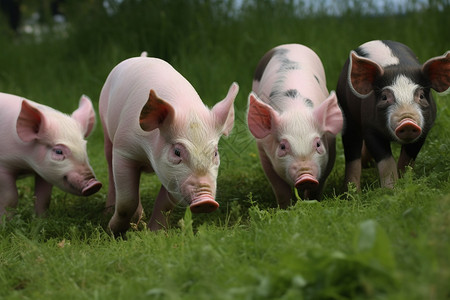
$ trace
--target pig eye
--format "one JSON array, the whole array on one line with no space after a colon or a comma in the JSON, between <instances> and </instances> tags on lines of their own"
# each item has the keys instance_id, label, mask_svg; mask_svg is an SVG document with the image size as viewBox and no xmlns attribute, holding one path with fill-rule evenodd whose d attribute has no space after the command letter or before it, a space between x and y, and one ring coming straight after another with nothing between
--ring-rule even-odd
<instances>
[{"instance_id":1,"label":"pig eye","mask_svg":"<svg viewBox=\"0 0 450 300\"><path fill-rule=\"evenodd\" d=\"M181 144L179 143L177 143L173 145L168 153L169 158L168 156L170 162L177 165L178 164L179 164L184 160L182 159L186 159L186 155L187 155L185 147Z\"/></svg>"},{"instance_id":2,"label":"pig eye","mask_svg":"<svg viewBox=\"0 0 450 300\"><path fill-rule=\"evenodd\" d=\"M380 109L384 109L391 105L396 101L392 92L386 89L381 92L381 93L377 106Z\"/></svg>"},{"instance_id":3,"label":"pig eye","mask_svg":"<svg viewBox=\"0 0 450 300\"><path fill-rule=\"evenodd\" d=\"M279 157L282 157L288 154L289 150L290 149L289 144L287 140L282 140L279 145L277 153Z\"/></svg>"},{"instance_id":4,"label":"pig eye","mask_svg":"<svg viewBox=\"0 0 450 300\"><path fill-rule=\"evenodd\" d=\"M423 107L428 107L429 105L429 104L425 96L423 89L418 89L415 93L415 101L420 105Z\"/></svg>"},{"instance_id":5,"label":"pig eye","mask_svg":"<svg viewBox=\"0 0 450 300\"><path fill-rule=\"evenodd\" d=\"M316 150L318 154L323 154L325 151L321 141L319 137L316 137L314 141L315 147Z\"/></svg>"},{"instance_id":6,"label":"pig eye","mask_svg":"<svg viewBox=\"0 0 450 300\"><path fill-rule=\"evenodd\" d=\"M64 150L60 147L57 146L57 147L52 148L52 159L57 161L61 161L65 159L65 155Z\"/></svg>"}]
</instances>

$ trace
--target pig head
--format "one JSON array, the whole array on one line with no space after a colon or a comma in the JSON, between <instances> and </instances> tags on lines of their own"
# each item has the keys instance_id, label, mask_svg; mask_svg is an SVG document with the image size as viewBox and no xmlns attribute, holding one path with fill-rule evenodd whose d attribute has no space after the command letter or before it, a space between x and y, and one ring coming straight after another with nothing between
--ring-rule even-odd
<instances>
[{"instance_id":1,"label":"pig head","mask_svg":"<svg viewBox=\"0 0 450 300\"><path fill-rule=\"evenodd\" d=\"M133 216L139 219L142 212L139 193L139 179L142 171L155 172L162 185L156 200L148 226L152 231L163 228L167 225L164 213L172 209L178 203L188 205L193 213L214 211L219 205L215 199L216 189L216 180L220 163L218 147L219 138L223 135L228 135L233 126L234 118L233 103L238 91L237 83L232 85L227 96L210 110L204 105L197 93L187 80L165 61L155 58L149 58L144 56L125 60L115 67L107 78L100 97L100 113L105 133L105 151L109 168L109 186L107 206L115 206L115 211L108 226L114 235L120 235L125 233Z\"/></svg>"},{"instance_id":2,"label":"pig head","mask_svg":"<svg viewBox=\"0 0 450 300\"><path fill-rule=\"evenodd\" d=\"M39 215L45 212L49 205L53 184L66 192L82 196L88 196L98 191L101 187L101 183L97 181L88 160L85 139L93 129L95 122L95 114L91 101L85 96L81 97L79 107L71 116L66 115L49 107L12 95L0 93L1 119L0 133L3 141L0 146L0 214L4 214L8 207L15 208L19 199L15 182L18 176L29 174L35 174L35 211Z\"/></svg>"},{"instance_id":3,"label":"pig head","mask_svg":"<svg viewBox=\"0 0 450 300\"><path fill-rule=\"evenodd\" d=\"M343 134L343 142L346 164L345 178L346 184L352 182L360 189L361 162L373 157L377 165L382 187L392 187L407 165L412 165L425 141L427 135L433 124L436 117L436 105L433 99L431 89L440 92L447 90L450 84L450 52L430 59L422 65L409 47L395 41L375 40L366 43L352 51L341 73L336 90L341 108L345 116L346 124ZM402 144L397 166L392 154L390 143L395 142Z\"/></svg>"},{"instance_id":4,"label":"pig head","mask_svg":"<svg viewBox=\"0 0 450 300\"><path fill-rule=\"evenodd\" d=\"M326 88L326 81L322 63L316 54L310 49L302 45L294 44L277 46L263 56L256 70L253 83L252 91L249 96L249 101L247 119L250 132L256 138L262 166L276 196L278 205L283 208L288 206L292 198L292 188L295 187L303 198L312 199L320 199L325 182L334 164L335 156L335 135L340 132L343 123L342 114L338 106L335 92L329 94Z\"/></svg>"}]
</instances>

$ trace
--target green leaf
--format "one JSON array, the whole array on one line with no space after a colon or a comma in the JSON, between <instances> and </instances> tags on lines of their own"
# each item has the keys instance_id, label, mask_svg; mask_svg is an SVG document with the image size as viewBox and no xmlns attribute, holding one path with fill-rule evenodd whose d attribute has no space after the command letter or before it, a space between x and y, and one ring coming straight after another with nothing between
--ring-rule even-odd
<instances>
[{"instance_id":1,"label":"green leaf","mask_svg":"<svg viewBox=\"0 0 450 300\"><path fill-rule=\"evenodd\" d=\"M394 269L396 264L393 251L391 245L391 243L385 231L375 220L369 219L359 224L359 230L356 236L355 241L357 256L360 261L377 269L385 271L390 271Z\"/></svg>"}]
</instances>

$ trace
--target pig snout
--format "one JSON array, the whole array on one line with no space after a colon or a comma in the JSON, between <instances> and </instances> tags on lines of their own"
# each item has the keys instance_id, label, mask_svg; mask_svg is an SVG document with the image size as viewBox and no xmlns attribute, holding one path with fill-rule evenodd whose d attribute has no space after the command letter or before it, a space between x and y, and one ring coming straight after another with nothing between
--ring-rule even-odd
<instances>
[{"instance_id":1,"label":"pig snout","mask_svg":"<svg viewBox=\"0 0 450 300\"><path fill-rule=\"evenodd\" d=\"M207 213L215 211L219 206L218 202L216 202L214 198L209 194L203 194L205 195L200 195L195 198L191 200L190 208L191 212L196 213Z\"/></svg>"},{"instance_id":2,"label":"pig snout","mask_svg":"<svg viewBox=\"0 0 450 300\"><path fill-rule=\"evenodd\" d=\"M90 178L85 184L81 192L82 196L89 196L96 193L97 192L101 189L102 185L103 184L94 178Z\"/></svg>"},{"instance_id":3,"label":"pig snout","mask_svg":"<svg viewBox=\"0 0 450 300\"><path fill-rule=\"evenodd\" d=\"M318 187L319 183L318 181L313 175L309 174L302 174L296 179L295 183L295 187L297 190L301 190L301 191L314 189Z\"/></svg>"},{"instance_id":4,"label":"pig snout","mask_svg":"<svg viewBox=\"0 0 450 300\"><path fill-rule=\"evenodd\" d=\"M189 203L190 210L194 213L207 213L215 211L219 206L218 202L215 199L214 195L215 193L211 187L211 182L209 178L205 178L193 176L185 182L182 188L184 190L186 202Z\"/></svg>"},{"instance_id":5,"label":"pig snout","mask_svg":"<svg viewBox=\"0 0 450 300\"><path fill-rule=\"evenodd\" d=\"M408 118L404 118L398 125L395 130L395 134L398 139L405 142L411 142L418 138L421 135L422 131L421 127L413 120Z\"/></svg>"},{"instance_id":6,"label":"pig snout","mask_svg":"<svg viewBox=\"0 0 450 300\"><path fill-rule=\"evenodd\" d=\"M66 188L66 191L70 192L76 195L84 196L88 196L92 195L100 190L103 184L97 180L92 173L83 174L75 171L67 174L64 178L64 184Z\"/></svg>"}]
</instances>

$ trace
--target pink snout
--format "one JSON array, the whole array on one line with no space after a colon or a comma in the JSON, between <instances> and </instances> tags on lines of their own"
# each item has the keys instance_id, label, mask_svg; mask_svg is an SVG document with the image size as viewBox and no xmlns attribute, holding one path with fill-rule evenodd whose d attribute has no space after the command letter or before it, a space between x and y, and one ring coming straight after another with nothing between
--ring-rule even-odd
<instances>
[{"instance_id":1,"label":"pink snout","mask_svg":"<svg viewBox=\"0 0 450 300\"><path fill-rule=\"evenodd\" d=\"M90 179L89 180L85 185L82 190L82 196L89 196L96 193L97 192L101 189L102 185L103 184L94 178Z\"/></svg>"},{"instance_id":2,"label":"pink snout","mask_svg":"<svg viewBox=\"0 0 450 300\"><path fill-rule=\"evenodd\" d=\"M414 140L420 136L422 131L420 127L414 120L408 118L404 118L400 123L395 130L395 135L401 140L406 142L410 142Z\"/></svg>"},{"instance_id":3,"label":"pink snout","mask_svg":"<svg viewBox=\"0 0 450 300\"><path fill-rule=\"evenodd\" d=\"M219 205L214 199L211 195L202 195L193 199L190 205L190 209L192 213L207 213L215 211L219 206Z\"/></svg>"},{"instance_id":4,"label":"pink snout","mask_svg":"<svg viewBox=\"0 0 450 300\"><path fill-rule=\"evenodd\" d=\"M295 188L297 188L299 190L308 190L316 188L319 184L318 180L313 176L310 174L301 174L297 179L295 183Z\"/></svg>"}]
</instances>

